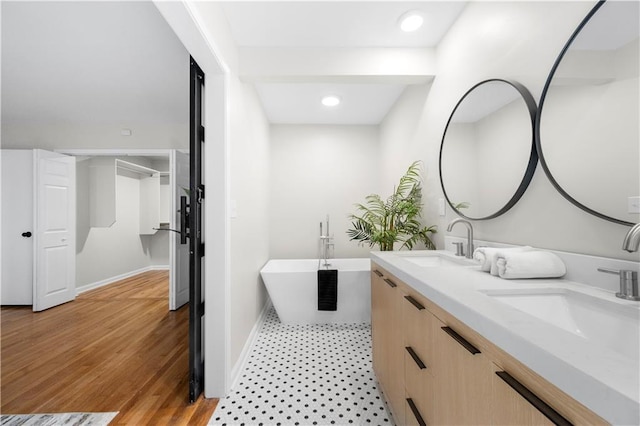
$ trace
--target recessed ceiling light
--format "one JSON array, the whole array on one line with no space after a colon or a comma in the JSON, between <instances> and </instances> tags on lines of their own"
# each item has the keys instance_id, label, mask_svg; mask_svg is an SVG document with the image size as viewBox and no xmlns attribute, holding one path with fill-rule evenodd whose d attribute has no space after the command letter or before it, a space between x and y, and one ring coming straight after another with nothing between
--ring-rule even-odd
<instances>
[{"instance_id":1,"label":"recessed ceiling light","mask_svg":"<svg viewBox=\"0 0 640 426\"><path fill-rule=\"evenodd\" d=\"M423 17L421 13L417 11L410 11L403 14L399 19L399 23L401 30L407 32L411 32L416 30L421 27L424 21Z\"/></svg>"},{"instance_id":2,"label":"recessed ceiling light","mask_svg":"<svg viewBox=\"0 0 640 426\"><path fill-rule=\"evenodd\" d=\"M338 96L330 95L328 96L323 97L321 101L324 106L330 107L334 107L340 104L341 100Z\"/></svg>"}]
</instances>

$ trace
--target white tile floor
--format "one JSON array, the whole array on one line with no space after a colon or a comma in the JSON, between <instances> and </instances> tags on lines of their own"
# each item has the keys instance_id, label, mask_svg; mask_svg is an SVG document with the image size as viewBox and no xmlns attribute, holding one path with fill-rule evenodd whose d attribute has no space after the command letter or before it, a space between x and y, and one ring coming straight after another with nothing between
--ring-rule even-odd
<instances>
[{"instance_id":1,"label":"white tile floor","mask_svg":"<svg viewBox=\"0 0 640 426\"><path fill-rule=\"evenodd\" d=\"M247 364L230 396L221 400L208 424L217 425L393 425L393 420L379 391L372 367L371 354L371 336L369 324L344 324L292 325L282 324L272 307L260 330L256 342L251 350Z\"/></svg>"}]
</instances>

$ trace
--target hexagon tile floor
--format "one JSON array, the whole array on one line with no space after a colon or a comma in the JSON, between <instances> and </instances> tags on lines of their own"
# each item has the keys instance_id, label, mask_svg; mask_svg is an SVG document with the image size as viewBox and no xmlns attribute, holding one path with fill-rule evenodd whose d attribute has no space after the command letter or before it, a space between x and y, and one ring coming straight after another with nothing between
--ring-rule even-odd
<instances>
[{"instance_id":1,"label":"hexagon tile floor","mask_svg":"<svg viewBox=\"0 0 640 426\"><path fill-rule=\"evenodd\" d=\"M302 425L393 425L393 420L380 393L372 368L370 324L338 324L290 325L281 323L275 311L272 307L260 330L241 376L227 398L221 399L208 425Z\"/></svg>"}]
</instances>

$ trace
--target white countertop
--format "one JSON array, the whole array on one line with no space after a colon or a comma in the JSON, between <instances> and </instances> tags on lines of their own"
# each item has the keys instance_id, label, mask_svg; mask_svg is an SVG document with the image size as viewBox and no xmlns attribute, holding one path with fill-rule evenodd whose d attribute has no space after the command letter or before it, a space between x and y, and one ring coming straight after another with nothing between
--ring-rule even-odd
<instances>
[{"instance_id":1,"label":"white countertop","mask_svg":"<svg viewBox=\"0 0 640 426\"><path fill-rule=\"evenodd\" d=\"M407 260L407 256L420 256L420 251L406 252L371 252L371 259L457 318L550 382L612 424L621 425L640 425L640 356L630 358L557 327L498 301L480 291L487 290L536 289L550 288L566 289L601 298L614 303L635 308L640 322L640 303L616 298L611 292L562 279L505 280L480 271L479 267L459 267L455 266L423 267ZM456 259L451 252L439 250L438 255ZM640 336L620 336L636 339Z\"/></svg>"}]
</instances>

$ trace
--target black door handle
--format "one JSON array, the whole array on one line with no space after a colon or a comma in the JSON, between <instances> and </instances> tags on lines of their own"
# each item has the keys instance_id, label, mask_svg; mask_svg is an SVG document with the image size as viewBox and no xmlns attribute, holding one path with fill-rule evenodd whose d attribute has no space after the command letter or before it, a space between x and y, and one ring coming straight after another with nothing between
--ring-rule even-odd
<instances>
[{"instance_id":1,"label":"black door handle","mask_svg":"<svg viewBox=\"0 0 640 426\"><path fill-rule=\"evenodd\" d=\"M26 232L24 232L20 235L23 237L28 238L32 236L32 233L28 231Z\"/></svg>"},{"instance_id":2,"label":"black door handle","mask_svg":"<svg viewBox=\"0 0 640 426\"><path fill-rule=\"evenodd\" d=\"M180 232L182 231L169 228L152 228L153 230L160 231L167 231L174 232L180 234L182 233Z\"/></svg>"},{"instance_id":3,"label":"black door handle","mask_svg":"<svg viewBox=\"0 0 640 426\"><path fill-rule=\"evenodd\" d=\"M189 205L187 203L187 196L180 196L180 230L179 232L181 236L180 241L181 244L186 244L187 240L190 236L188 226L189 221L188 216Z\"/></svg>"}]
</instances>

